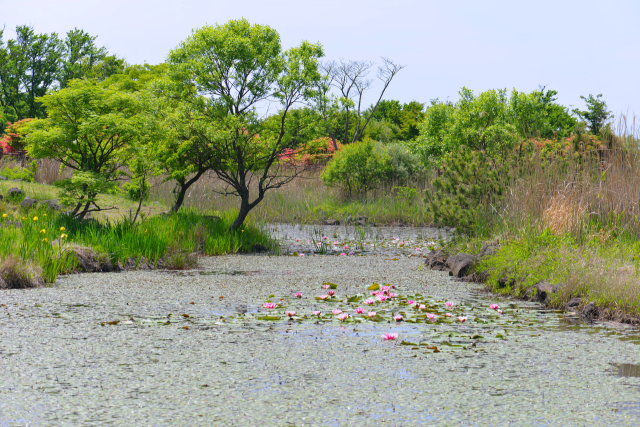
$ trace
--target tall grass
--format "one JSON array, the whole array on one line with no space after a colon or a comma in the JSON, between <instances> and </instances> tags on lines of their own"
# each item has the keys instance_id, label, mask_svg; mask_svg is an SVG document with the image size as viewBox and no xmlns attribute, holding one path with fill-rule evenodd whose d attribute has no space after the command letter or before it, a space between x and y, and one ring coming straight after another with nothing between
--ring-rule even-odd
<instances>
[{"instance_id":1,"label":"tall grass","mask_svg":"<svg viewBox=\"0 0 640 427\"><path fill-rule=\"evenodd\" d=\"M640 316L640 144L637 124L622 117L608 143L608 148L595 151L578 151L570 155L548 157L536 154L530 157L523 157L505 178L506 191L503 199L494 205L485 206L484 212L477 218L472 237L455 245L478 248L483 240L492 240L501 244L502 248L497 256L483 263L481 267L488 271L490 283L497 283L497 279L504 277L515 279L516 286L501 291L522 295L534 284L542 280L565 284L552 303L560 307L569 297L580 296L586 301L595 301L601 306L606 317L622 319L629 315Z\"/></svg>"},{"instance_id":2,"label":"tall grass","mask_svg":"<svg viewBox=\"0 0 640 427\"><path fill-rule=\"evenodd\" d=\"M268 191L264 199L250 214L254 220L262 222L318 223L328 219L344 220L348 216L354 217L363 216L377 224L403 223L417 225L430 224L431 220L427 213L424 192L431 191L430 177L404 182L388 182L381 188L355 198L349 198L339 189L326 186L319 177L322 169L316 169L281 188ZM216 192L224 189L224 184L211 173L207 173L191 187L185 199L185 206L201 211L220 211L237 210L240 200L234 196L225 196ZM174 202L173 184L157 179L151 189L151 198L169 206ZM399 191L394 187L407 187L415 189L415 192Z\"/></svg>"},{"instance_id":3,"label":"tall grass","mask_svg":"<svg viewBox=\"0 0 640 427\"><path fill-rule=\"evenodd\" d=\"M115 264L123 263L132 258L137 261L144 257L148 262L155 263L162 257L180 254L200 253L206 255L218 255L266 250L277 251L279 246L262 228L250 221L240 230L231 232L227 230L235 217L234 212L227 212L218 219L189 210L174 215L149 217L140 222L134 223L124 218L119 221L81 221L41 208L27 212L19 210L8 209L6 204L0 203L0 261L15 257L23 263L37 265L45 282L53 283L58 275L74 269L75 259L71 254L71 244L86 246L107 257Z\"/></svg>"}]
</instances>

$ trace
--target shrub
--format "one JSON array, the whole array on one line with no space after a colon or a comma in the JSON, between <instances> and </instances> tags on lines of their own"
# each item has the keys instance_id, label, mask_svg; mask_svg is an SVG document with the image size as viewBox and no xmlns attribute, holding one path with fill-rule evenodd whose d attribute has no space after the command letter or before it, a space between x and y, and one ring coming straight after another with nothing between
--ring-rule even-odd
<instances>
[{"instance_id":1,"label":"shrub","mask_svg":"<svg viewBox=\"0 0 640 427\"><path fill-rule=\"evenodd\" d=\"M425 173L425 169L419 157L411 152L404 144L398 143L387 145L386 149L390 159L390 163L391 167L387 178L401 182L406 182Z\"/></svg>"},{"instance_id":2,"label":"shrub","mask_svg":"<svg viewBox=\"0 0 640 427\"><path fill-rule=\"evenodd\" d=\"M44 285L39 269L29 262L23 262L15 256L8 256L0 265L0 282L4 282L4 286L10 289L22 289L38 287ZM2 287L3 283L0 283L0 287Z\"/></svg>"},{"instance_id":3,"label":"shrub","mask_svg":"<svg viewBox=\"0 0 640 427\"><path fill-rule=\"evenodd\" d=\"M12 153L18 151L24 150L25 147L23 138L25 130L24 128L27 123L34 119L28 118L12 123L7 123L5 130L5 135L0 140L0 146L4 153Z\"/></svg>"},{"instance_id":4,"label":"shrub","mask_svg":"<svg viewBox=\"0 0 640 427\"><path fill-rule=\"evenodd\" d=\"M344 146L327 165L320 177L327 186L339 186L348 191L349 197L356 193L363 193L376 188L387 178L391 168L391 158L381 143L366 138L362 141Z\"/></svg>"}]
</instances>

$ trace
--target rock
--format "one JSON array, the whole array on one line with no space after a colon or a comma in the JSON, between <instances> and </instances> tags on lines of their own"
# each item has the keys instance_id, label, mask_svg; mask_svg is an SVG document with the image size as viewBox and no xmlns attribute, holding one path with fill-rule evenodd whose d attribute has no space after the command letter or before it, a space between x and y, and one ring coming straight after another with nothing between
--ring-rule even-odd
<instances>
[{"instance_id":1,"label":"rock","mask_svg":"<svg viewBox=\"0 0 640 427\"><path fill-rule=\"evenodd\" d=\"M20 228L22 227L22 223L18 221L14 221L8 220L1 225L6 228L13 227Z\"/></svg>"},{"instance_id":2,"label":"rock","mask_svg":"<svg viewBox=\"0 0 640 427\"><path fill-rule=\"evenodd\" d=\"M553 293L555 293L560 292L563 287L565 287L565 284L561 283L559 284L554 285L552 289Z\"/></svg>"},{"instance_id":3,"label":"rock","mask_svg":"<svg viewBox=\"0 0 640 427\"><path fill-rule=\"evenodd\" d=\"M129 258L123 267L124 270L150 270L152 269L146 261L144 257L145 256L141 256L139 261L134 257ZM137 262L137 267L136 265Z\"/></svg>"},{"instance_id":4,"label":"rock","mask_svg":"<svg viewBox=\"0 0 640 427\"><path fill-rule=\"evenodd\" d=\"M506 286L511 287L515 285L515 279L511 278L512 279L502 278L498 280L498 288L502 289L503 288L508 287Z\"/></svg>"},{"instance_id":5,"label":"rock","mask_svg":"<svg viewBox=\"0 0 640 427\"><path fill-rule=\"evenodd\" d=\"M261 244L258 243L253 246L253 251L256 252L268 252L269 248Z\"/></svg>"},{"instance_id":6,"label":"rock","mask_svg":"<svg viewBox=\"0 0 640 427\"><path fill-rule=\"evenodd\" d=\"M575 297L576 298L572 298L565 304L565 308L570 309L578 307L581 304L582 300L583 299L579 298Z\"/></svg>"},{"instance_id":7,"label":"rock","mask_svg":"<svg viewBox=\"0 0 640 427\"><path fill-rule=\"evenodd\" d=\"M541 282L535 285L536 293L535 297L538 302L543 303L547 302L547 301L550 296L554 291L552 285L546 282Z\"/></svg>"},{"instance_id":8,"label":"rock","mask_svg":"<svg viewBox=\"0 0 640 427\"><path fill-rule=\"evenodd\" d=\"M429 269L437 271L446 271L447 269L446 265L447 255L441 250L433 251L428 254L426 258L425 263Z\"/></svg>"},{"instance_id":9,"label":"rock","mask_svg":"<svg viewBox=\"0 0 640 427\"><path fill-rule=\"evenodd\" d=\"M447 259L447 265L450 269L449 276L461 277L465 276L473 266L476 260L475 256L463 253L460 253L456 255Z\"/></svg>"},{"instance_id":10,"label":"rock","mask_svg":"<svg viewBox=\"0 0 640 427\"><path fill-rule=\"evenodd\" d=\"M534 286L524 290L522 293L522 298L525 300L532 300L535 298L536 292L536 287Z\"/></svg>"},{"instance_id":11,"label":"rock","mask_svg":"<svg viewBox=\"0 0 640 427\"><path fill-rule=\"evenodd\" d=\"M347 225L351 224L353 222L352 217L351 215L347 215L347 216L344 221Z\"/></svg>"},{"instance_id":12,"label":"rock","mask_svg":"<svg viewBox=\"0 0 640 427\"><path fill-rule=\"evenodd\" d=\"M495 254L498 248L498 246L484 243L480 251L477 256L478 259L482 258L486 256L490 256Z\"/></svg>"},{"instance_id":13,"label":"rock","mask_svg":"<svg viewBox=\"0 0 640 427\"><path fill-rule=\"evenodd\" d=\"M7 178L3 176L0 176L0 181L4 181L8 179Z\"/></svg>"},{"instance_id":14,"label":"rock","mask_svg":"<svg viewBox=\"0 0 640 427\"><path fill-rule=\"evenodd\" d=\"M104 272L117 271L117 266L115 269L107 255L105 254L100 254L94 251L92 248L75 244L71 244L66 247L66 249L70 250L76 261L76 270L80 272Z\"/></svg>"},{"instance_id":15,"label":"rock","mask_svg":"<svg viewBox=\"0 0 640 427\"><path fill-rule=\"evenodd\" d=\"M40 204L42 205L46 205L50 210L59 211L61 210L61 206L58 203L58 201L54 199L55 200L49 200L41 201Z\"/></svg>"},{"instance_id":16,"label":"rock","mask_svg":"<svg viewBox=\"0 0 640 427\"><path fill-rule=\"evenodd\" d=\"M592 320L596 318L598 314L598 310L595 304L595 302L590 302L583 308L582 313L587 319Z\"/></svg>"},{"instance_id":17,"label":"rock","mask_svg":"<svg viewBox=\"0 0 640 427\"><path fill-rule=\"evenodd\" d=\"M323 224L332 226L339 225L340 225L340 221L336 219L330 219L323 222L325 223Z\"/></svg>"},{"instance_id":18,"label":"rock","mask_svg":"<svg viewBox=\"0 0 640 427\"><path fill-rule=\"evenodd\" d=\"M1 193L0 196L0 201L2 201L4 197Z\"/></svg>"},{"instance_id":19,"label":"rock","mask_svg":"<svg viewBox=\"0 0 640 427\"><path fill-rule=\"evenodd\" d=\"M17 199L22 198L26 196L26 194L23 190L16 188L12 188L7 191L7 199Z\"/></svg>"},{"instance_id":20,"label":"rock","mask_svg":"<svg viewBox=\"0 0 640 427\"><path fill-rule=\"evenodd\" d=\"M37 200L30 198L26 198L22 200L20 204L21 207L29 209L34 208L36 207L38 203Z\"/></svg>"}]
</instances>

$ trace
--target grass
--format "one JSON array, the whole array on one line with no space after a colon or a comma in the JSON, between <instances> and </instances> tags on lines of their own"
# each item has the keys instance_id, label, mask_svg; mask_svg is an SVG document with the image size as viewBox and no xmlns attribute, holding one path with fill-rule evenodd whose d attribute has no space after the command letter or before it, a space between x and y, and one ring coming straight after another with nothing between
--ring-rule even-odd
<instances>
[{"instance_id":1,"label":"grass","mask_svg":"<svg viewBox=\"0 0 640 427\"><path fill-rule=\"evenodd\" d=\"M497 205L485 208L484 212L476 218L472 233L450 243L449 251L477 252L484 241L498 243L500 248L494 256L481 262L478 268L487 274L487 282L494 290L520 297L535 284L542 281L563 285L550 301L551 306L562 307L571 297L581 297L584 303L595 302L604 318L638 323L640 318L640 151L634 122L629 132L625 123L621 123L613 141L613 149L570 156L561 161L537 156L522 161L514 175L507 177L508 186L505 197ZM497 282L500 278L513 279L514 285L500 289Z\"/></svg>"},{"instance_id":2,"label":"grass","mask_svg":"<svg viewBox=\"0 0 640 427\"><path fill-rule=\"evenodd\" d=\"M347 198L339 189L326 186L319 178L321 170L315 170L283 187L267 192L264 199L250 214L252 218L263 223L270 222L297 223L305 224L320 223L328 219L344 220L349 214L352 218L363 216L376 224L390 224L399 223L417 225L431 224L431 219L427 213L424 192L432 190L427 179L413 182L397 182L389 183L382 188L368 193L364 196L354 199ZM190 188L185 199L185 206L202 211L221 211L236 210L239 206L239 201L236 197L219 195L215 191L224 189L223 184L211 173L205 175ZM151 199L170 206L174 198L172 191L173 185L169 182L164 183L158 179L151 189ZM416 191L403 191L393 187L409 187Z\"/></svg>"},{"instance_id":3,"label":"grass","mask_svg":"<svg viewBox=\"0 0 640 427\"><path fill-rule=\"evenodd\" d=\"M141 221L133 223L125 218L119 220L87 221L78 221L43 207L28 211L0 201L0 263L13 259L23 270L28 268L34 281L42 280L47 283L53 283L59 274L74 271L75 259L70 250L71 244L89 247L102 256L108 257L113 264L124 264L132 258L137 262L143 257L150 263L155 264L162 259L168 268L189 268L195 266L196 254L217 255L265 250L278 251L278 246L260 226L249 221L242 230L229 233L228 229L235 216L235 212L229 211L218 219L189 210L173 215L158 215L146 217ZM9 277L9 273L4 272L5 280ZM21 227L13 226L17 222Z\"/></svg>"}]
</instances>

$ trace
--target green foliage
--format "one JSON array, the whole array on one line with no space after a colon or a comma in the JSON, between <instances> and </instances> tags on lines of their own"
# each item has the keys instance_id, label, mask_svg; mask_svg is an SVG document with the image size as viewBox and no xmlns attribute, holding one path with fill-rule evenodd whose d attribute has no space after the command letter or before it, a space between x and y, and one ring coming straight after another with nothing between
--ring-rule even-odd
<instances>
[{"instance_id":1,"label":"green foliage","mask_svg":"<svg viewBox=\"0 0 640 427\"><path fill-rule=\"evenodd\" d=\"M321 45L306 42L282 52L279 33L269 26L253 25L243 19L220 25L203 27L197 30L168 55L169 66L168 79L158 86L158 93L166 95L167 103L174 109L167 119L173 136L166 139L167 164L176 168L174 175L178 178L186 176L191 171L212 169L228 187L228 194L235 194L241 198L239 214L231 228L238 229L248 214L264 197L266 191L279 187L292 180L296 174L296 170L278 168L278 159L286 150L295 149L300 143L298 127L290 125L290 111L297 104L316 96L315 90L322 78L318 70L318 60L323 54ZM279 101L281 121L259 121L254 107L267 98ZM257 177L257 196L251 197L249 188L250 174Z\"/></svg>"},{"instance_id":2,"label":"green foliage","mask_svg":"<svg viewBox=\"0 0 640 427\"><path fill-rule=\"evenodd\" d=\"M424 104L414 101L403 104L396 100L381 100L372 116L372 120L369 125L365 130L364 135L376 140L383 142L396 141L407 141L415 139L419 134L419 128L425 116L424 109ZM365 114L373 110L372 105Z\"/></svg>"},{"instance_id":3,"label":"green foliage","mask_svg":"<svg viewBox=\"0 0 640 427\"><path fill-rule=\"evenodd\" d=\"M12 180L17 179L30 182L34 182L34 168L30 165L31 167L27 168L17 167L5 167L0 170L0 175Z\"/></svg>"},{"instance_id":4,"label":"green foliage","mask_svg":"<svg viewBox=\"0 0 640 427\"><path fill-rule=\"evenodd\" d=\"M82 218L88 211L101 209L96 203L96 196L100 193L115 190L115 182L122 173L120 169L132 155L137 153L136 148L142 145L156 133L156 122L151 114L150 101L144 93L129 93L97 84L90 80L72 80L68 87L57 92L52 92L39 100L47 107L49 118L32 121L29 125L30 133L27 140L29 154L35 158L53 158L74 171L73 177L56 183L62 190L60 197L61 202L74 207L72 213Z\"/></svg>"},{"instance_id":5,"label":"green foliage","mask_svg":"<svg viewBox=\"0 0 640 427\"><path fill-rule=\"evenodd\" d=\"M425 169L421 162L420 158L409 150L405 144L399 143L393 143L395 144L390 144L385 147L386 151L390 158L390 169L387 176L387 180L394 180L398 182L407 182L412 179L416 178L425 174Z\"/></svg>"},{"instance_id":6,"label":"green foliage","mask_svg":"<svg viewBox=\"0 0 640 427\"><path fill-rule=\"evenodd\" d=\"M592 134L599 135L603 129L607 121L613 119L613 114L607 109L607 105L605 101L601 100L602 94L598 94L595 98L591 93L588 97L581 96L581 99L585 101L587 110L574 109L573 112L580 118L588 123L589 130Z\"/></svg>"},{"instance_id":7,"label":"green foliage","mask_svg":"<svg viewBox=\"0 0 640 427\"><path fill-rule=\"evenodd\" d=\"M484 152L476 151L470 152L460 151L447 155L444 159L443 174L434 180L433 185L436 191L432 194L427 193L427 198L431 215L435 224L453 226L463 233L477 232L473 228L479 226L488 226L481 219L488 208L502 197L508 182L508 171L507 162L491 157Z\"/></svg>"},{"instance_id":8,"label":"green foliage","mask_svg":"<svg viewBox=\"0 0 640 427\"><path fill-rule=\"evenodd\" d=\"M391 169L391 159L381 143L366 138L362 141L344 146L327 165L320 178L327 186L339 186L347 190L350 196L354 193L364 193L379 186L387 177Z\"/></svg>"},{"instance_id":9,"label":"green foliage","mask_svg":"<svg viewBox=\"0 0 640 427\"><path fill-rule=\"evenodd\" d=\"M519 140L533 137L554 138L568 135L576 122L569 114L566 108L555 103L556 91L542 89L528 94L513 90L509 97L506 90L489 90L476 96L468 88L461 88L459 101L454 104L435 101L427 110L417 139L409 144L413 152L419 155L425 164L440 159L447 154L464 147L469 150L483 150L491 154L503 153L513 148Z\"/></svg>"},{"instance_id":10,"label":"green foliage","mask_svg":"<svg viewBox=\"0 0 640 427\"><path fill-rule=\"evenodd\" d=\"M131 182L124 183L122 187L126 194L129 199L136 201L140 201L141 199L145 201L149 198L150 185L148 181L139 175L138 177L133 178Z\"/></svg>"}]
</instances>

